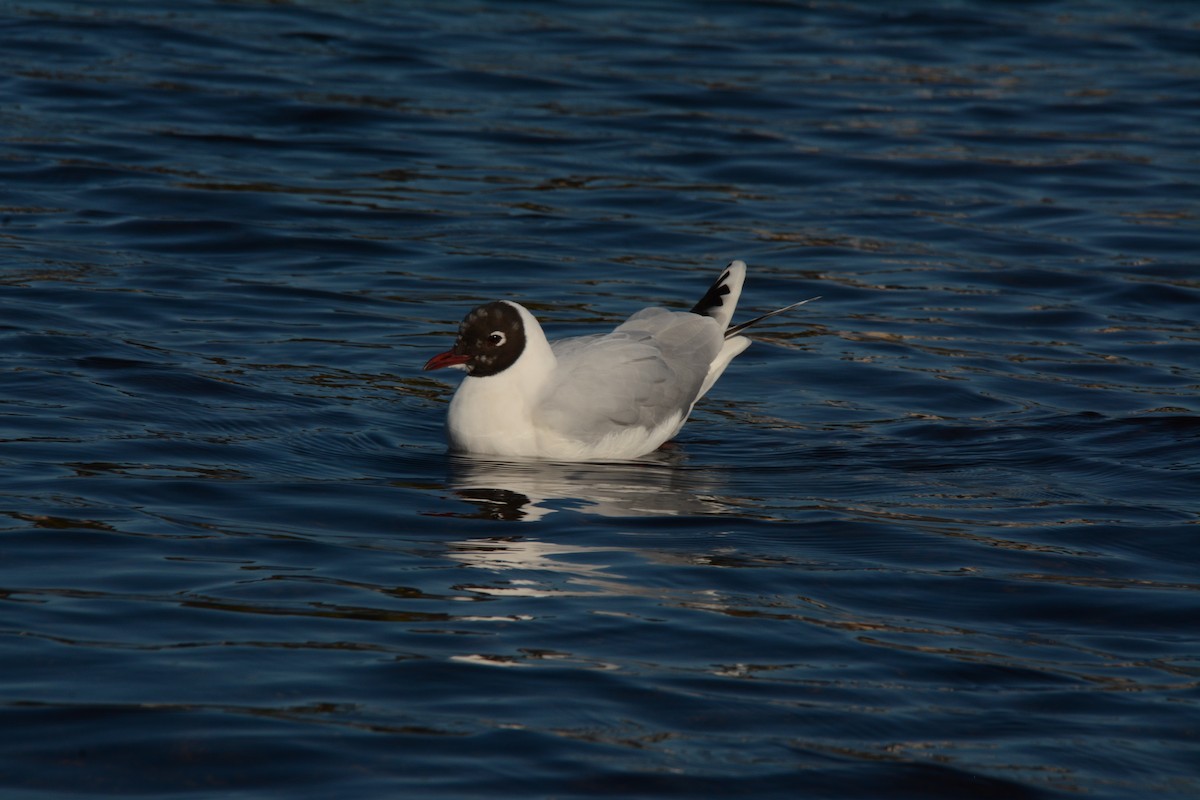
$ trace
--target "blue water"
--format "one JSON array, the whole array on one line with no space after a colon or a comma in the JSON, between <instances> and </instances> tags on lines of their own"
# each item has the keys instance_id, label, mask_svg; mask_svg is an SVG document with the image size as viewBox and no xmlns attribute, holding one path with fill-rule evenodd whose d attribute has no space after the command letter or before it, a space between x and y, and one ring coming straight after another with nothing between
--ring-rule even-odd
<instances>
[{"instance_id":1,"label":"blue water","mask_svg":"<svg viewBox=\"0 0 1200 800\"><path fill-rule=\"evenodd\" d=\"M0 786L4 797L712 798L1194 798L1200 790L1200 14L1195 3L1052 2L502 3L266 2L24 2L0 4ZM526 302L553 336L602 331L647 304L687 308L731 258L751 264L739 319L817 294L823 298L763 327L670 447L634 464L502 464L446 455L441 425L457 377L420 371L472 306L501 297Z\"/></svg>"}]
</instances>

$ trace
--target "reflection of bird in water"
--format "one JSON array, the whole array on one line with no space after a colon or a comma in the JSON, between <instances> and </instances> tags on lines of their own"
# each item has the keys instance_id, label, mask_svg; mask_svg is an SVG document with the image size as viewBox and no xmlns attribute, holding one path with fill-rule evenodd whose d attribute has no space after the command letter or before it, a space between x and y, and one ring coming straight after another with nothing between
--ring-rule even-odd
<instances>
[{"instance_id":1,"label":"reflection of bird in water","mask_svg":"<svg viewBox=\"0 0 1200 800\"><path fill-rule=\"evenodd\" d=\"M490 461L464 456L451 456L449 485L460 498L479 507L482 518L534 521L558 510L577 510L606 517L695 515L721 513L726 507L712 494L719 488L713 472L684 469L681 456L660 451L639 461L609 464L544 462L538 461Z\"/></svg>"},{"instance_id":2,"label":"reflection of bird in water","mask_svg":"<svg viewBox=\"0 0 1200 800\"><path fill-rule=\"evenodd\" d=\"M547 571L561 577L568 576L572 581L588 577L606 582L619 578L614 575L604 576L608 568L603 559L596 561L568 561L559 557L583 553L619 552L622 548L553 543L516 536L450 541L447 546L447 556L466 565L496 571L518 570L523 571ZM507 581L504 588L490 587L487 593L526 593L534 581ZM563 588L559 587L552 591L560 594ZM542 590L539 594L549 594L551 590ZM479 586L470 586L477 591Z\"/></svg>"}]
</instances>

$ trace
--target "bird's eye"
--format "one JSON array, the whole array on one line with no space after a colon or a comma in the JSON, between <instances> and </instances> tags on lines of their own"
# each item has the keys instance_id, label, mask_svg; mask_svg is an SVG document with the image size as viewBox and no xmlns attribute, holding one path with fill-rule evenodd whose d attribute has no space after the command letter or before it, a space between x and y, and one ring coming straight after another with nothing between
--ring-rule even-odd
<instances>
[{"instance_id":1,"label":"bird's eye","mask_svg":"<svg viewBox=\"0 0 1200 800\"><path fill-rule=\"evenodd\" d=\"M506 340L504 333L499 331L495 331L488 335L487 340L492 346L499 346L504 344Z\"/></svg>"}]
</instances>

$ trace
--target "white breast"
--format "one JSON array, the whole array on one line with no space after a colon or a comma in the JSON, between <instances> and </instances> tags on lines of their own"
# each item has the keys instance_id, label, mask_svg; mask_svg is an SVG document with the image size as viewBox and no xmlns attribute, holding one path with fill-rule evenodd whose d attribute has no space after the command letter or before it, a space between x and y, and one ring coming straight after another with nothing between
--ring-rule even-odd
<instances>
[{"instance_id":1,"label":"white breast","mask_svg":"<svg viewBox=\"0 0 1200 800\"><path fill-rule=\"evenodd\" d=\"M537 439L532 413L535 396L518 380L517 369L509 369L496 375L482 378L466 377L451 401L447 419L450 447L457 451L502 456L537 456Z\"/></svg>"}]
</instances>

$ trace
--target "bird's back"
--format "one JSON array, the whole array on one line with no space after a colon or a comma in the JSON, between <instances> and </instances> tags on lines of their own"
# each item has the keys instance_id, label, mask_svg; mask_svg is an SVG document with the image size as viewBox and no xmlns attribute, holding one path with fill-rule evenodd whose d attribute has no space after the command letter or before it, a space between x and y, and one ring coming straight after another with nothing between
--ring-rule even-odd
<instances>
[{"instance_id":1,"label":"bird's back","mask_svg":"<svg viewBox=\"0 0 1200 800\"><path fill-rule=\"evenodd\" d=\"M550 343L559 364L553 380L536 409L537 421L569 437L591 443L635 429L649 431L668 428L663 441L675 433L700 394L710 367L724 345L723 330L715 319L687 312L675 312L660 308L650 308L639 312L609 334L566 339Z\"/></svg>"}]
</instances>

